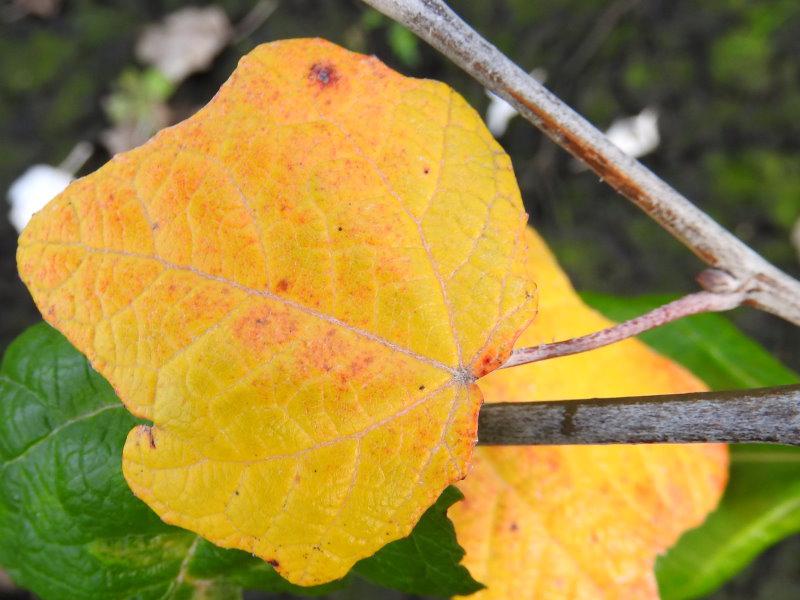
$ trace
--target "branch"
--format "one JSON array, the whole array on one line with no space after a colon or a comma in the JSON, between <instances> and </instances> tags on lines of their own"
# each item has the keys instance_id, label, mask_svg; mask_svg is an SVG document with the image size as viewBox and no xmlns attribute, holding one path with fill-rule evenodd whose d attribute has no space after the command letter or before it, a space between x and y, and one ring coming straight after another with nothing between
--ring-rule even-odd
<instances>
[{"instance_id":1,"label":"branch","mask_svg":"<svg viewBox=\"0 0 800 600\"><path fill-rule=\"evenodd\" d=\"M500 368L506 368L583 352L605 346L637 335L641 333L687 316L705 312L718 312L730 310L739 306L744 296L740 291L726 294L703 291L685 296L633 319L588 335L567 340L514 350L509 358Z\"/></svg>"},{"instance_id":2,"label":"branch","mask_svg":"<svg viewBox=\"0 0 800 600\"><path fill-rule=\"evenodd\" d=\"M368 4L404 25L438 49L485 86L511 103L521 114L574 156L585 163L618 192L627 197L688 247L700 258L726 276L724 285L718 286L722 278L716 278L712 287L705 287L712 292L745 292L745 303L800 325L800 283L772 265L640 163L621 151L603 134L509 59L471 28L440 0L365 0Z\"/></svg>"},{"instance_id":3,"label":"branch","mask_svg":"<svg viewBox=\"0 0 800 600\"><path fill-rule=\"evenodd\" d=\"M484 404L479 417L479 445L555 445L572 444L730 442L764 442L800 445L800 384L782 387L732 391L642 397L519 403Z\"/></svg>"}]
</instances>

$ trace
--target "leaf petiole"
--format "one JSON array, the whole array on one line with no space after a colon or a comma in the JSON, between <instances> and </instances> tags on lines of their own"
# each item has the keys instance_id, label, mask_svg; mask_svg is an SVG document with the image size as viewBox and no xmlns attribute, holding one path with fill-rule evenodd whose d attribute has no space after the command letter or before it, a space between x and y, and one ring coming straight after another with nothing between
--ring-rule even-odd
<instances>
[{"instance_id":1,"label":"leaf petiole","mask_svg":"<svg viewBox=\"0 0 800 600\"><path fill-rule=\"evenodd\" d=\"M592 350L629 338L684 317L700 313L726 311L740 306L745 299L745 293L740 291L720 293L705 291L690 294L650 311L638 317L588 335L546 344L514 350L509 358L500 368L507 368Z\"/></svg>"}]
</instances>

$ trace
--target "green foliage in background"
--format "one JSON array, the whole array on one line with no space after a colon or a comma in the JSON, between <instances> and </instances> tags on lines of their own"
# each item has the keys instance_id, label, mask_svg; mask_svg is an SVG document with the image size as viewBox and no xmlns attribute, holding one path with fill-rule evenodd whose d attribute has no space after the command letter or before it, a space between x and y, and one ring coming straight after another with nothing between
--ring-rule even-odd
<instances>
[{"instance_id":1,"label":"green foliage in background","mask_svg":"<svg viewBox=\"0 0 800 600\"><path fill-rule=\"evenodd\" d=\"M267 563L242 551L220 549L192 533L166 524L131 493L121 473L122 446L129 431L138 421L125 410L110 386L59 333L44 323L29 328L8 349L0 366L0 565L20 584L46 599L199 598L237 598L243 588L314 596L346 585L345 581L304 589L286 582ZM459 563L463 555L445 511L463 496L457 489L448 487L437 502L425 512L409 537L391 543L355 566L353 573L382 586L443 596L472 593L481 587Z\"/></svg>"},{"instance_id":2,"label":"green foliage in background","mask_svg":"<svg viewBox=\"0 0 800 600\"><path fill-rule=\"evenodd\" d=\"M58 332L43 323L28 330L9 348L0 367L0 563L20 583L44 598L145 598L238 597L242 588L309 595L324 593L345 585L347 581L311 588L299 588L284 581L268 564L243 552L218 548L189 532L165 524L131 494L120 472L122 442L137 420L122 407L111 388ZM699 528L687 533L658 564L658 576L664 600L694 599L713 591L772 543L800 529L800 449L771 445L732 446L731 481L718 510ZM644 334L647 343L691 369L715 390L794 383L799 379L719 315L695 316ZM463 555L445 511L462 496L450 487L424 515L410 537L389 544L372 557L357 564L351 575L406 592L445 596L470 593L481 588L458 563ZM624 299L600 295L586 295L588 302L617 321L632 317L668 300L663 297Z\"/></svg>"},{"instance_id":3,"label":"green foliage in background","mask_svg":"<svg viewBox=\"0 0 800 600\"><path fill-rule=\"evenodd\" d=\"M662 147L645 162L782 268L797 272L796 256L787 241L789 228L800 215L800 69L800 2L785 0L763 3L717 0L701 3L646 3L593 0L500 0L496 2L450 1L451 6L524 67L547 67L550 86L600 127L651 104L662 110ZM0 462L0 524L0 560L20 582L47 598L73 597L76 589L93 598L117 598L145 582L141 597L199 594L195 580L212 582L201 589L208 595L238 595L238 588L289 590L271 569L247 554L219 549L185 532L164 525L130 494L118 470L122 441L135 420L118 404L113 392L58 335L39 325L10 348L0 373ZM28 19L16 25L0 24L0 188L35 162L59 163L78 140L91 139L112 119L102 111L102 99L126 87L123 73L135 66L132 45L142 26L191 3L187 0L69 2L56 19ZM527 123L518 118L501 142L512 156L529 211L581 287L606 290L686 289L698 263L686 251L587 172L574 174L568 158L556 151ZM692 598L708 594L773 542L800 529L800 455L792 448L753 445L732 450L731 482L719 510L658 563L658 577L665 599ZM284 2L263 28L219 59L213 71L184 85L175 96L187 107L205 103L242 54L258 43L284 37L319 35L378 56L405 72L442 79L459 88L479 110L487 103L482 88L405 30L355 2L340 0ZM645 341L692 369L716 390L794 382L797 378L719 316L700 316L645 335ZM436 505L421 547L447 558L453 579L467 591L478 585L456 570L456 540L428 549L452 525L440 518L453 490ZM368 578L388 577L399 590L418 585L427 568L414 549L407 556L411 571L387 575L380 560L361 574ZM664 298L630 301L592 295L591 301L617 320L639 313ZM251 8L254 0L216 0L235 22ZM158 83L139 79L131 89L158 93ZM13 250L0 280L14 281ZM3 345L21 326L2 322ZM609 14L621 9L622 17L607 28ZM153 542L163 550L154 556L148 550Z\"/></svg>"},{"instance_id":4,"label":"green foliage in background","mask_svg":"<svg viewBox=\"0 0 800 600\"><path fill-rule=\"evenodd\" d=\"M713 591L738 572L766 548L779 540L800 530L800 448L767 444L731 445L730 480L718 509L710 515L703 525L687 533L657 564L657 575L663 600L685 600L701 597ZM646 343L688 368L714 389L720 390L798 384L798 376L778 362L759 345L745 336L720 315L707 314L690 317L641 335ZM624 300L610 296L586 295L585 300L612 319L625 320L639 315L668 301L669 297L655 296Z\"/></svg>"},{"instance_id":5,"label":"green foliage in background","mask_svg":"<svg viewBox=\"0 0 800 600\"><path fill-rule=\"evenodd\" d=\"M153 107L167 101L174 92L174 84L155 67L142 70L128 69L122 72L114 87L114 92L106 99L104 106L109 119L115 123L147 120L153 111Z\"/></svg>"}]
</instances>

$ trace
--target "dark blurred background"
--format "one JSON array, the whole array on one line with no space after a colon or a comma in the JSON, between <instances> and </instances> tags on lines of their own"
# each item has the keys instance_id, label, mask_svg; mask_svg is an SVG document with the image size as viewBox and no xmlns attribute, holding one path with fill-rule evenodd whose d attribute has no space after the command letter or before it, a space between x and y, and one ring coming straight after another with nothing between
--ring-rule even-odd
<instances>
[{"instance_id":1,"label":"dark blurred background","mask_svg":"<svg viewBox=\"0 0 800 600\"><path fill-rule=\"evenodd\" d=\"M600 128L647 110L657 112L660 144L641 160L781 269L800 276L800 241L790 241L800 215L800 4L797 0L677 2L673 0L496 0L492 2L453 0L450 6L524 68L546 70L546 85ZM405 74L443 80L461 92L483 115L490 102L482 87L410 33L354 0L217 0L210 2L175 0L0 0L0 190L3 194L32 164L60 165L81 140L85 160L76 174L86 174L104 163L112 153L144 140L153 130L182 119L204 104L233 70L239 57L260 43L282 38L322 36L359 52L371 53ZM545 236L579 289L623 294L691 292L703 264L653 222L548 141L525 121L516 117L499 140L511 156L531 221ZM800 539L791 539L773 549L716 595L714 599L800 598ZM0 203L0 349L39 317L15 271L16 231L6 217L8 204ZM731 315L737 324L790 366L800 370L800 330L756 311L741 309ZM169 35L217 41L204 66L148 66L148 54L169 55ZM188 6L217 7L213 18L183 17L143 39L147 27Z\"/></svg>"}]
</instances>

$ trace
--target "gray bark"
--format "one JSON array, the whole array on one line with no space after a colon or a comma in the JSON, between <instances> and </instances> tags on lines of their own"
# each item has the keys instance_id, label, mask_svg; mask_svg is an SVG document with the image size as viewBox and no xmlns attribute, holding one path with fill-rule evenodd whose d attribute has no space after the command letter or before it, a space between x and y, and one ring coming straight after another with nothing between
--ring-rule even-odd
<instances>
[{"instance_id":1,"label":"gray bark","mask_svg":"<svg viewBox=\"0 0 800 600\"><path fill-rule=\"evenodd\" d=\"M700 280L709 292L745 292L745 303L800 325L800 283L768 262L643 165L617 148L607 137L498 50L462 20L442 0L364 0L368 4L404 25L438 49L485 86L508 101L527 119L574 156L585 163L618 192L628 198L717 271L717 276Z\"/></svg>"},{"instance_id":2,"label":"gray bark","mask_svg":"<svg viewBox=\"0 0 800 600\"><path fill-rule=\"evenodd\" d=\"M479 445L559 445L637 443L746 442L765 442L800 445L800 384L774 388L627 398L594 399L539 402L486 404L482 407L479 419Z\"/></svg>"}]
</instances>

